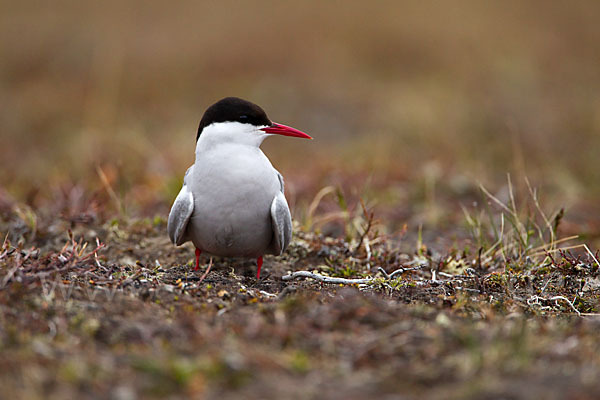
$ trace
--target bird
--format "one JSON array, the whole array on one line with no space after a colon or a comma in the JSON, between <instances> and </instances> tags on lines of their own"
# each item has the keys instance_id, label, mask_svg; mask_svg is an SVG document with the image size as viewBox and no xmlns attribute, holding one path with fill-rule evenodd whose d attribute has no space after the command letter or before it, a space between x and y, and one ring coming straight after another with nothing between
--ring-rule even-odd
<instances>
[{"instance_id":1,"label":"bird","mask_svg":"<svg viewBox=\"0 0 600 400\"><path fill-rule=\"evenodd\" d=\"M199 270L199 258L202 253L222 257L257 258L257 280L259 280L264 254L282 255L290 242L292 235L291 213L284 194L284 179L260 148L263 140L270 136L279 135L298 138L313 139L307 134L294 128L271 121L261 107L249 101L234 97L226 97L207 108L200 122L196 136L195 161L187 170L184 176L183 185L172 206L168 218L167 229L170 240L177 247L190 240L194 244L196 260L195 270ZM212 259L201 280L206 276L212 264Z\"/></svg>"}]
</instances>

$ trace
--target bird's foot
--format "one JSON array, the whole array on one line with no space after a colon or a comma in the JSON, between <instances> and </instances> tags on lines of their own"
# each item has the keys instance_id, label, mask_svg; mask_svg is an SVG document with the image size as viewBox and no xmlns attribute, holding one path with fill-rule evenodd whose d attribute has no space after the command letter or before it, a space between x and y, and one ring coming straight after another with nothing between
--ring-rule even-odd
<instances>
[{"instance_id":1,"label":"bird's foot","mask_svg":"<svg viewBox=\"0 0 600 400\"><path fill-rule=\"evenodd\" d=\"M257 258L257 280L260 280L260 276L261 268L263 264L263 257L261 256Z\"/></svg>"},{"instance_id":2,"label":"bird's foot","mask_svg":"<svg viewBox=\"0 0 600 400\"><path fill-rule=\"evenodd\" d=\"M196 263L194 271L195 270L196 272L199 268L199 259L201 254L201 250L197 248L195 250Z\"/></svg>"}]
</instances>

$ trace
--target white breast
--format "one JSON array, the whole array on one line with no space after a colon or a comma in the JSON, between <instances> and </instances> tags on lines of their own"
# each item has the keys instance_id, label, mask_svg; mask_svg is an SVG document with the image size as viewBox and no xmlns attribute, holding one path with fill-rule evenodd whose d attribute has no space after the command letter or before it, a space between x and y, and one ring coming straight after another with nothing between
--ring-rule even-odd
<instances>
[{"instance_id":1,"label":"white breast","mask_svg":"<svg viewBox=\"0 0 600 400\"><path fill-rule=\"evenodd\" d=\"M203 149L198 149L193 174L190 178L189 185L194 197L194 210L188 226L188 235L196 246L205 252L219 256L238 257L258 257L267 251L273 236L270 212L271 203L280 190L280 185L276 170L258 146L228 142L209 146Z\"/></svg>"}]
</instances>

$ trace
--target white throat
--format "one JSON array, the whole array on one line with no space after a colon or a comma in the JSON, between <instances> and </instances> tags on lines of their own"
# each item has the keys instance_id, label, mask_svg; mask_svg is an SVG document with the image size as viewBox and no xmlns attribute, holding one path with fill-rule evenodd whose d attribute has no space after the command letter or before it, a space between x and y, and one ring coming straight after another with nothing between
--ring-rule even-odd
<instances>
[{"instance_id":1,"label":"white throat","mask_svg":"<svg viewBox=\"0 0 600 400\"><path fill-rule=\"evenodd\" d=\"M196 145L196 153L204 151L216 146L224 144L230 144L259 147L263 141L269 134L259 129L263 127L254 126L250 124L237 122L221 122L215 123L208 126L204 127Z\"/></svg>"}]
</instances>

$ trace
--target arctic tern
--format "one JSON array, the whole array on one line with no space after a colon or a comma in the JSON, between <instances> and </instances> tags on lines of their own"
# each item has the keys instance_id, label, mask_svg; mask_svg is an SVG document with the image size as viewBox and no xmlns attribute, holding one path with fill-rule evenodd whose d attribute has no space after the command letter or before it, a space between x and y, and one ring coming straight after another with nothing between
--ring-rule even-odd
<instances>
[{"instance_id":1,"label":"arctic tern","mask_svg":"<svg viewBox=\"0 0 600 400\"><path fill-rule=\"evenodd\" d=\"M192 242L196 248L196 271L199 267L200 253L226 257L257 258L257 279L259 279L264 254L281 255L289 244L292 236L292 224L291 215L284 193L284 180L259 147L265 138L275 135L312 139L309 135L296 129L270 121L262 108L248 101L234 97L227 97L210 106L205 112L200 122L196 139L195 162L185 173L183 185L172 206L168 220L168 232L171 242L178 246L188 241Z\"/></svg>"}]
</instances>

